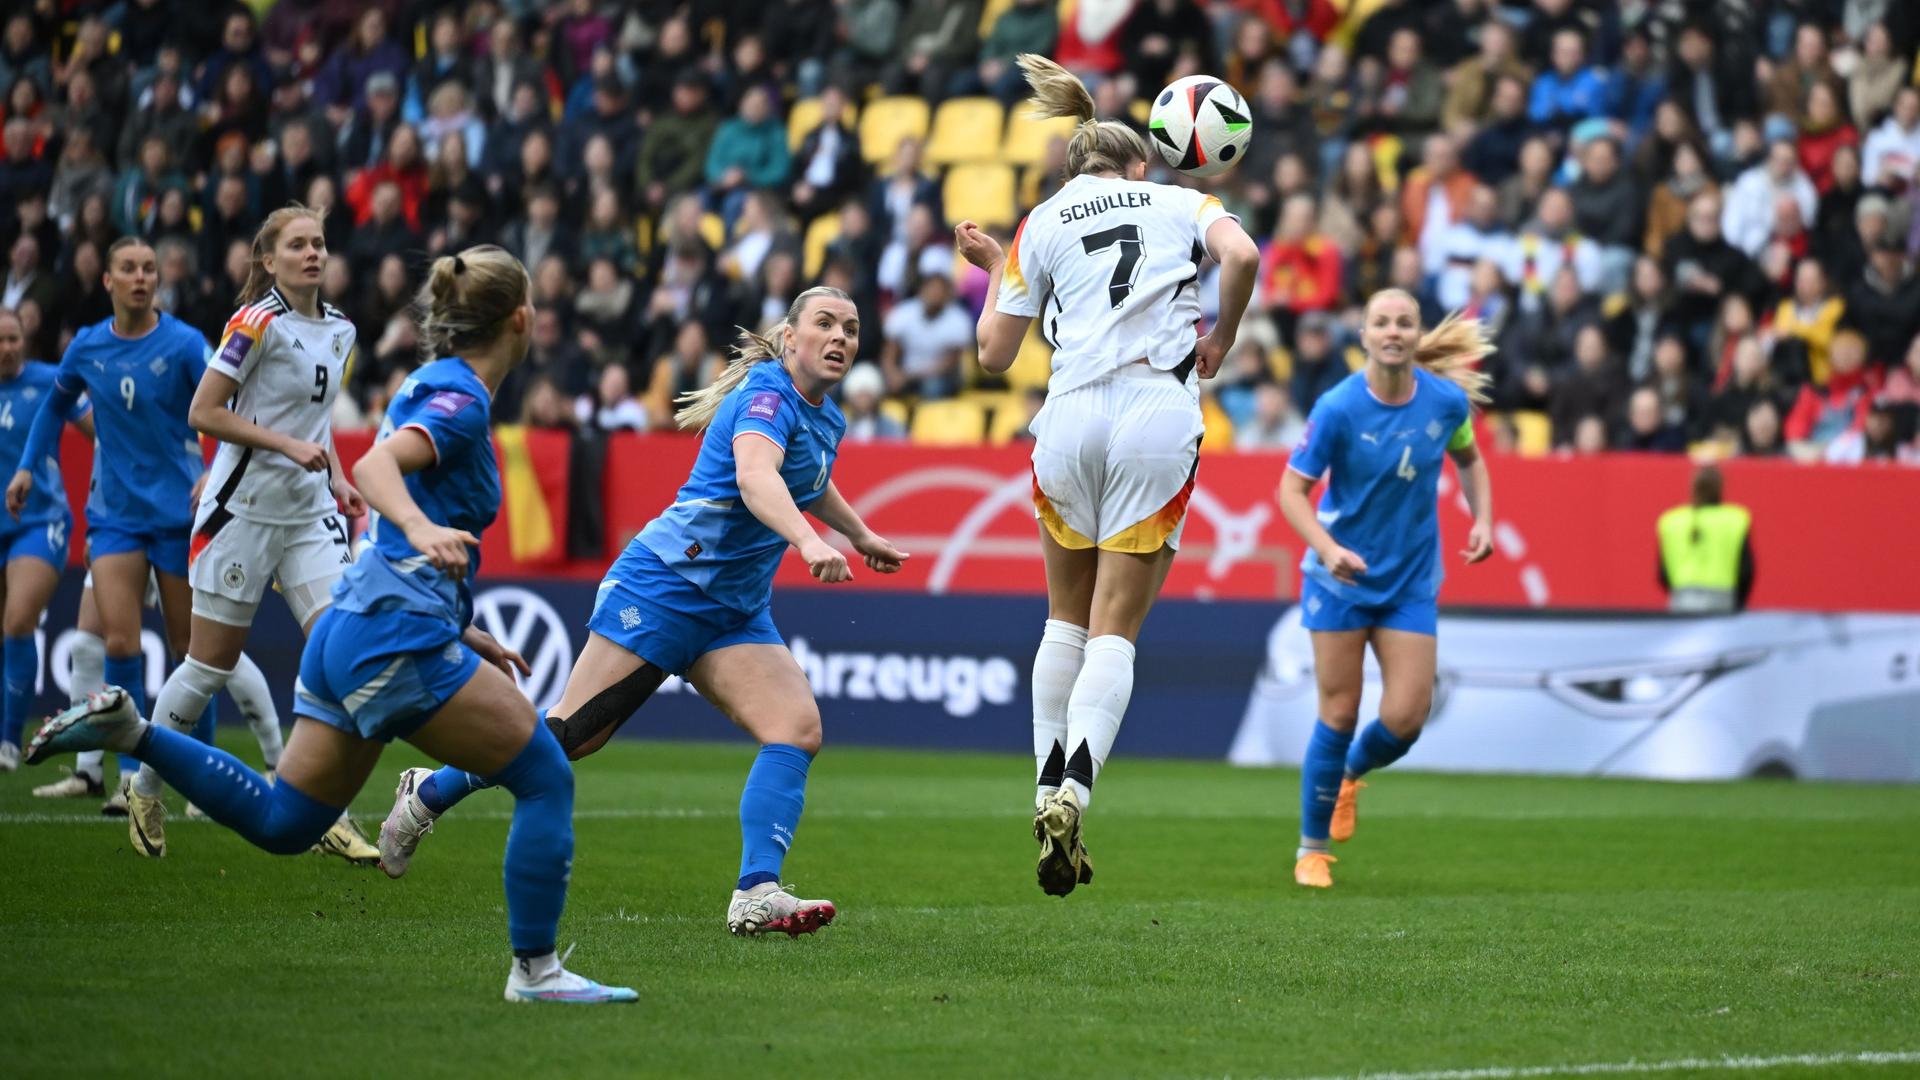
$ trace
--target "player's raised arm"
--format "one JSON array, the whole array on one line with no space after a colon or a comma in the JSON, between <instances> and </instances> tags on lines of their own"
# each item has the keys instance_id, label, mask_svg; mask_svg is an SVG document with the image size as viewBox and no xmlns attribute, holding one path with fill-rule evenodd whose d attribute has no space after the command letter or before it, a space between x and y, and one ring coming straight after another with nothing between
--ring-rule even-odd
<instances>
[{"instance_id":1,"label":"player's raised arm","mask_svg":"<svg viewBox=\"0 0 1920 1080\"><path fill-rule=\"evenodd\" d=\"M1240 322L1251 298L1260 259L1259 249L1236 218L1222 215L1208 226L1205 233L1205 247L1222 268L1219 283L1219 316L1213 327L1197 344L1197 370L1202 378L1211 378L1235 343Z\"/></svg>"},{"instance_id":2,"label":"player's raised arm","mask_svg":"<svg viewBox=\"0 0 1920 1080\"><path fill-rule=\"evenodd\" d=\"M988 300L977 323L978 362L984 370L996 374L1005 372L1014 361L1034 315L1027 284L1015 260L1009 273L1009 256L995 239L971 221L964 221L955 227L956 247L970 263L989 272ZM1017 256L1020 238L1016 236L1013 249Z\"/></svg>"}]
</instances>

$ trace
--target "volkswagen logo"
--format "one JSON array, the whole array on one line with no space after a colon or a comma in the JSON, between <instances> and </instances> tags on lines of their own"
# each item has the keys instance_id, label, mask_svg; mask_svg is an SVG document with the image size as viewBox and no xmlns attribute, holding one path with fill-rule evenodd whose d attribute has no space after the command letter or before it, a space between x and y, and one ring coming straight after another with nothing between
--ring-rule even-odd
<instances>
[{"instance_id":1,"label":"volkswagen logo","mask_svg":"<svg viewBox=\"0 0 1920 1080\"><path fill-rule=\"evenodd\" d=\"M559 614L544 598L525 588L502 586L486 590L474 598L474 622L508 648L521 653L531 669L531 676L523 679L515 674L518 685L536 707L547 707L559 702L574 655L570 636Z\"/></svg>"}]
</instances>

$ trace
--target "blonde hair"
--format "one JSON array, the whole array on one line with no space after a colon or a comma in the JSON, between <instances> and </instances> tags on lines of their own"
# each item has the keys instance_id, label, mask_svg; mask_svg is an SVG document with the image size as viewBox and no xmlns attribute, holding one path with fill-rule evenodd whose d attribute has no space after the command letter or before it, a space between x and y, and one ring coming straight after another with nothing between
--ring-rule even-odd
<instances>
[{"instance_id":1,"label":"blonde hair","mask_svg":"<svg viewBox=\"0 0 1920 1080\"><path fill-rule=\"evenodd\" d=\"M485 345L497 339L506 320L529 300L530 278L522 262L502 248L492 245L480 245L435 260L415 300L423 360L459 355L462 351Z\"/></svg>"},{"instance_id":2,"label":"blonde hair","mask_svg":"<svg viewBox=\"0 0 1920 1080\"><path fill-rule=\"evenodd\" d=\"M753 366L764 361L781 359L785 348L775 336L783 329L797 326L810 300L818 299L836 299L852 303L851 297L842 290L828 286L816 286L803 291L795 297L786 315L763 335L742 327L730 362L709 386L675 397L675 404L681 406L674 415L677 426L686 430L703 430L709 425L722 402L744 381Z\"/></svg>"},{"instance_id":3,"label":"blonde hair","mask_svg":"<svg viewBox=\"0 0 1920 1080\"><path fill-rule=\"evenodd\" d=\"M1478 318L1463 318L1456 312L1448 314L1437 326L1423 332L1417 343L1414 360L1422 367L1461 386L1474 404L1484 406L1491 400L1488 390L1493 378L1479 368L1479 362L1497 351ZM1369 313L1376 302L1390 296L1402 298L1418 312L1418 301L1404 289L1390 288L1374 293L1368 300L1364 311Z\"/></svg>"},{"instance_id":4,"label":"blonde hair","mask_svg":"<svg viewBox=\"0 0 1920 1080\"><path fill-rule=\"evenodd\" d=\"M274 285L274 277L264 266L265 255L273 252L285 227L295 220L304 217L312 220L324 230L324 211L293 202L270 213L254 237L250 249L250 263L247 277L236 299L237 304L243 307L258 302Z\"/></svg>"},{"instance_id":5,"label":"blonde hair","mask_svg":"<svg viewBox=\"0 0 1920 1080\"><path fill-rule=\"evenodd\" d=\"M1121 173L1134 161L1149 161L1148 145L1134 130L1119 122L1095 120L1095 102L1081 80L1052 60L1035 53L1024 53L1015 58L1032 90L1035 115L1041 118L1066 117L1081 121L1068 142L1065 175L1069 179L1077 175L1110 171Z\"/></svg>"}]
</instances>

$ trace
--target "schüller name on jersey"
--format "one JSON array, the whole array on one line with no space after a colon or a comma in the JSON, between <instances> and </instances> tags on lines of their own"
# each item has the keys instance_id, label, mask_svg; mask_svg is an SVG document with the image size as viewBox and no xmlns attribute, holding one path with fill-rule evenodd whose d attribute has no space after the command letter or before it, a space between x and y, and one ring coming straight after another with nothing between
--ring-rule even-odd
<instances>
[{"instance_id":1,"label":"sch\u00fcller name on jersey","mask_svg":"<svg viewBox=\"0 0 1920 1080\"><path fill-rule=\"evenodd\" d=\"M1105 195L1089 201L1062 208L1059 214L1062 222L1067 223L1092 217L1111 209L1151 206L1151 193L1146 191L1130 191L1121 194Z\"/></svg>"}]
</instances>

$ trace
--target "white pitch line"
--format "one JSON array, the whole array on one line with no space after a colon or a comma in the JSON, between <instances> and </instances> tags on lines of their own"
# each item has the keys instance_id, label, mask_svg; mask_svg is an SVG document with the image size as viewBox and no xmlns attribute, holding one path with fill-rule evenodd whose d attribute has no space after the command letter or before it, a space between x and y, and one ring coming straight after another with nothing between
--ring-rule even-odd
<instances>
[{"instance_id":1,"label":"white pitch line","mask_svg":"<svg viewBox=\"0 0 1920 1080\"><path fill-rule=\"evenodd\" d=\"M1690 1058L1648 1062L1636 1061L1530 1066L1494 1066L1474 1068L1392 1072L1368 1072L1297 1078L1293 1080L1523 1080L1536 1077L1586 1076L1660 1073L1680 1071L1757 1071L1791 1067L1817 1068L1854 1065L1920 1064L1920 1051L1894 1051L1767 1056L1729 1056L1710 1058Z\"/></svg>"}]
</instances>

